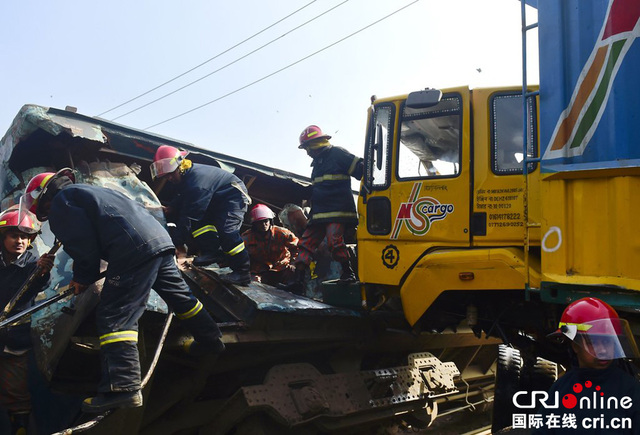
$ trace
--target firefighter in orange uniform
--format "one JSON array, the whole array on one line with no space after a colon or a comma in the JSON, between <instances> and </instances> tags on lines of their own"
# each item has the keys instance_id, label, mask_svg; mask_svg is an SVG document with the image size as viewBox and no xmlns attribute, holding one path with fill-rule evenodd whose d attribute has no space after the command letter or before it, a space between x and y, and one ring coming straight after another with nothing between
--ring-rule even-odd
<instances>
[{"instance_id":1,"label":"firefighter in orange uniform","mask_svg":"<svg viewBox=\"0 0 640 435\"><path fill-rule=\"evenodd\" d=\"M241 234L250 257L251 273L254 281L261 282L275 286L281 283L288 283L293 278L293 270L292 261L297 255L298 250L297 245L298 239L292 232L285 228L273 225L274 212L265 204L257 204L250 212L250 219L252 228Z\"/></svg>"}]
</instances>

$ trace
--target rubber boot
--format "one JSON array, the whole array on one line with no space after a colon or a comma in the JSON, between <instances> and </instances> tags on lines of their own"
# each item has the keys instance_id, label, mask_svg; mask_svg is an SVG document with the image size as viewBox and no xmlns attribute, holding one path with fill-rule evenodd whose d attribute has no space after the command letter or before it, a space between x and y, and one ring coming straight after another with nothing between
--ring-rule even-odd
<instances>
[{"instance_id":1,"label":"rubber boot","mask_svg":"<svg viewBox=\"0 0 640 435\"><path fill-rule=\"evenodd\" d=\"M223 275L219 277L224 281L233 285L246 286L251 282L251 276L249 272L231 271L233 272Z\"/></svg>"},{"instance_id":2,"label":"rubber boot","mask_svg":"<svg viewBox=\"0 0 640 435\"><path fill-rule=\"evenodd\" d=\"M202 267L210 265L214 263L218 264L222 263L225 259L225 257L221 250L216 252L202 252L199 256L195 257L192 263L193 265L198 267Z\"/></svg>"},{"instance_id":3,"label":"rubber boot","mask_svg":"<svg viewBox=\"0 0 640 435\"><path fill-rule=\"evenodd\" d=\"M188 354L192 356L203 356L209 354L220 354L225 350L225 346L221 339L219 339L213 343L203 343L196 341L192 338L187 338L183 343L183 350Z\"/></svg>"},{"instance_id":4,"label":"rubber boot","mask_svg":"<svg viewBox=\"0 0 640 435\"><path fill-rule=\"evenodd\" d=\"M136 391L126 392L117 392L99 393L97 396L88 398L83 401L81 407L82 411L88 413L102 413L107 411L107 410L119 408L130 408L141 407L143 403L143 398L140 389Z\"/></svg>"},{"instance_id":5,"label":"rubber boot","mask_svg":"<svg viewBox=\"0 0 640 435\"><path fill-rule=\"evenodd\" d=\"M346 261L341 263L342 271L339 281L346 284L349 283L353 283L357 282L357 279L351 265L350 261Z\"/></svg>"},{"instance_id":6,"label":"rubber boot","mask_svg":"<svg viewBox=\"0 0 640 435\"><path fill-rule=\"evenodd\" d=\"M246 286L251 282L250 265L250 258L247 250L246 249L233 256L228 256L228 262L233 272L224 275L220 275L220 279L230 284L242 286Z\"/></svg>"},{"instance_id":7,"label":"rubber boot","mask_svg":"<svg viewBox=\"0 0 640 435\"><path fill-rule=\"evenodd\" d=\"M213 231L208 231L196 237L195 236L194 241L200 253L193 261L193 266L203 267L215 263L219 263L225 260L224 254L220 249L219 239L217 233Z\"/></svg>"},{"instance_id":8,"label":"rubber boot","mask_svg":"<svg viewBox=\"0 0 640 435\"><path fill-rule=\"evenodd\" d=\"M224 345L220 338L222 334L217 324L206 310L202 309L194 316L190 318L181 320L184 327L191 333L192 337L188 337L182 344L183 349L188 353L194 355L199 354L204 354L209 352L220 353L224 350Z\"/></svg>"},{"instance_id":9,"label":"rubber boot","mask_svg":"<svg viewBox=\"0 0 640 435\"><path fill-rule=\"evenodd\" d=\"M305 282L306 274L308 267L305 263L298 263L297 262L293 280L291 283L284 285L279 285L278 288L282 289L295 294L300 295L304 295L305 291Z\"/></svg>"},{"instance_id":10,"label":"rubber boot","mask_svg":"<svg viewBox=\"0 0 640 435\"><path fill-rule=\"evenodd\" d=\"M30 413L27 412L23 413L10 413L11 429L11 435L26 435L28 429L29 423Z\"/></svg>"}]
</instances>

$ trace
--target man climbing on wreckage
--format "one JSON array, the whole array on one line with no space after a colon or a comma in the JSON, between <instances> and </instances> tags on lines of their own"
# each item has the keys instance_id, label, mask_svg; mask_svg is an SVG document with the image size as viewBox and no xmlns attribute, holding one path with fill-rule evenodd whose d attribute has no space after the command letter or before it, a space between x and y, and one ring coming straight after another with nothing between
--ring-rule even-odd
<instances>
[{"instance_id":1,"label":"man climbing on wreckage","mask_svg":"<svg viewBox=\"0 0 640 435\"><path fill-rule=\"evenodd\" d=\"M191 236L200 249L200 254L192 263L197 266L204 266L219 261L218 253L221 246L224 260L230 265L232 272L221 276L223 280L236 285L248 285L251 280L249 255L239 232L241 228L248 205L251 201L244 183L236 176L221 168L204 165L194 164L185 156L189 153L170 146L164 145L158 148L150 168L152 179L164 178L178 187L179 195L178 205L172 208L177 210L179 216L176 224L177 230L173 236L179 258L186 257L185 241Z\"/></svg>"},{"instance_id":2,"label":"man climbing on wreckage","mask_svg":"<svg viewBox=\"0 0 640 435\"><path fill-rule=\"evenodd\" d=\"M32 305L37 294L47 286L49 279L49 273L53 265L53 258L45 254L39 258L31 251L32 243L40 230L35 218L29 215L19 216L19 209L10 209L0 214L0 310L15 299L15 306L6 314L11 315L19 313ZM11 422L12 434L27 433L29 418L32 409L28 383L28 353L32 346L30 334L30 321L23 322L0 329L0 405L8 411ZM19 298L15 298L32 274L37 274L26 292Z\"/></svg>"},{"instance_id":3,"label":"man climbing on wreckage","mask_svg":"<svg viewBox=\"0 0 640 435\"><path fill-rule=\"evenodd\" d=\"M185 343L185 350L192 355L221 352L224 348L218 326L195 297L182 277L174 257L175 248L167 231L143 206L114 190L92 185L76 184L73 171L67 168L54 173L42 173L31 179L21 200L21 209L33 212L40 221L49 221L51 230L73 260L73 277L70 285L78 295L99 278L101 259L108 262L105 281L96 313L96 323L99 336L102 371L97 396L85 399L82 404L82 411L98 413L115 408L129 408L142 406L140 361L137 347L138 321L145 309L146 301L152 287L164 300L193 336L195 340Z\"/></svg>"},{"instance_id":4,"label":"man climbing on wreckage","mask_svg":"<svg viewBox=\"0 0 640 435\"><path fill-rule=\"evenodd\" d=\"M326 237L327 245L333 259L341 264L342 270L340 278L341 282L356 282L356 277L349 260L349 252L344 240L345 229L357 226L358 218L351 187L351 177L361 180L364 170L363 159L355 156L343 148L332 145L329 140L332 136L324 134L317 125L309 125L300 135L298 148L305 150L312 159L312 168L311 209L309 222L298 244L299 254L295 262L295 276L294 283L284 288L295 293L300 293L303 289L305 276L317 248Z\"/></svg>"}]
</instances>

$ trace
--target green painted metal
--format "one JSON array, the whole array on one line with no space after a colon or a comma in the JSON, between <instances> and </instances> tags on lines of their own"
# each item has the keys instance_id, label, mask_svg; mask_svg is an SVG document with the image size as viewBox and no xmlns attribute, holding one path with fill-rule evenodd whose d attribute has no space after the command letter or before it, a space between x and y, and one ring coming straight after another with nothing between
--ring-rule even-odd
<instances>
[{"instance_id":1,"label":"green painted metal","mask_svg":"<svg viewBox=\"0 0 640 435\"><path fill-rule=\"evenodd\" d=\"M622 288L609 286L595 286L581 285L563 284L552 282L542 282L540 290L540 299L544 302L566 305L576 300L586 297L595 297L602 300L614 307L631 309L640 311L640 294L636 291L627 290Z\"/></svg>"},{"instance_id":2,"label":"green painted metal","mask_svg":"<svg viewBox=\"0 0 640 435\"><path fill-rule=\"evenodd\" d=\"M359 310L363 309L361 291L361 283L342 283L338 280L333 280L331 281L324 281L322 284L323 302L329 305Z\"/></svg>"}]
</instances>

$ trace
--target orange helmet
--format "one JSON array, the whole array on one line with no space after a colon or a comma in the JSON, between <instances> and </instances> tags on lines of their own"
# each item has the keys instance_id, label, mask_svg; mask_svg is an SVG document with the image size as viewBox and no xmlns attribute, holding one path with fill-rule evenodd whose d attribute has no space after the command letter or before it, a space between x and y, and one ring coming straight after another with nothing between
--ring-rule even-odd
<instances>
[{"instance_id":1,"label":"orange helmet","mask_svg":"<svg viewBox=\"0 0 640 435\"><path fill-rule=\"evenodd\" d=\"M617 312L608 304L594 297L586 297L573 302L566 307L561 317L558 329L549 336L554 337L564 337L568 338L584 348L595 357L600 359L635 358L640 357L640 353L634 339L628 322L624 319L619 318ZM609 350L606 355L596 354L594 350L594 344L604 342L609 344Z\"/></svg>"},{"instance_id":2,"label":"orange helmet","mask_svg":"<svg viewBox=\"0 0 640 435\"><path fill-rule=\"evenodd\" d=\"M268 219L272 219L276 216L271 209L267 206L263 204L257 204L251 209L250 214L250 221L253 225L253 223Z\"/></svg>"},{"instance_id":3,"label":"orange helmet","mask_svg":"<svg viewBox=\"0 0 640 435\"><path fill-rule=\"evenodd\" d=\"M332 137L329 135L325 135L319 127L315 125L311 125L306 127L300 135L299 140L299 149L305 148L312 144L310 142L320 139L329 139Z\"/></svg>"},{"instance_id":4,"label":"orange helmet","mask_svg":"<svg viewBox=\"0 0 640 435\"><path fill-rule=\"evenodd\" d=\"M20 220L20 210L16 209L10 209L0 214L0 231L4 231L10 229L16 229L24 233L31 235L37 234L39 230L39 226L34 218L29 214L25 214Z\"/></svg>"},{"instance_id":5,"label":"orange helmet","mask_svg":"<svg viewBox=\"0 0 640 435\"><path fill-rule=\"evenodd\" d=\"M158 148L154 157L154 161L150 166L150 171L153 179L159 178L171 173L180 167L181 162L189 152L167 145L163 145Z\"/></svg>"},{"instance_id":6,"label":"orange helmet","mask_svg":"<svg viewBox=\"0 0 640 435\"><path fill-rule=\"evenodd\" d=\"M46 193L52 182L57 179L64 176L68 177L72 183L75 183L75 175L72 169L68 168L64 168L56 173L50 172L41 173L33 177L29 182L20 200L20 211L22 217L28 211L35 214L38 219L42 221L48 218L40 208L41 199Z\"/></svg>"}]
</instances>

